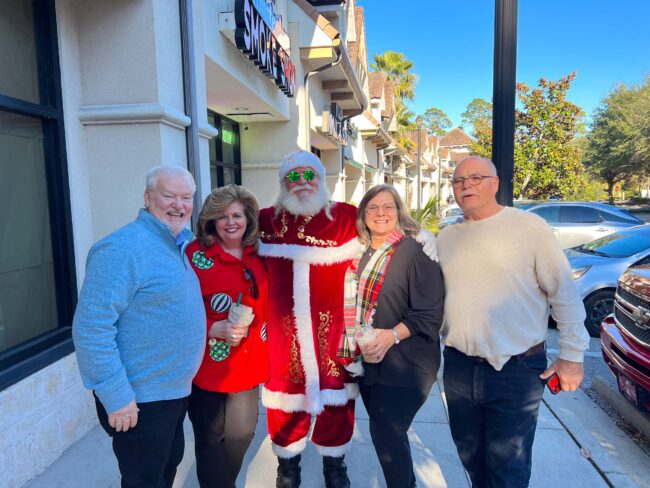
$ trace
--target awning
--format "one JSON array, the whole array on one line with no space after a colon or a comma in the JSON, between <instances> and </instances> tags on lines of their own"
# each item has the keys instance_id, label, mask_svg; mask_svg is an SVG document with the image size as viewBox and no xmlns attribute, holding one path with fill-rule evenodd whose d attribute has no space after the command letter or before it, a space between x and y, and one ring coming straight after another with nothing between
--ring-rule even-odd
<instances>
[{"instance_id":1,"label":"awning","mask_svg":"<svg viewBox=\"0 0 650 488\"><path fill-rule=\"evenodd\" d=\"M348 158L346 157L345 159L346 163L353 167L363 170L365 169L365 166L363 164L356 161Z\"/></svg>"}]
</instances>

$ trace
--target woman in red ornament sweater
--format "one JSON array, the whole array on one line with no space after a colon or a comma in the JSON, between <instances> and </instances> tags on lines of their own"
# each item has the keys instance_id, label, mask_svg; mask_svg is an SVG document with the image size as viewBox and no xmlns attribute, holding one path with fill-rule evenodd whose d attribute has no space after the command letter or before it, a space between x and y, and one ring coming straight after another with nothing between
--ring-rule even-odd
<instances>
[{"instance_id":1,"label":"woman in red ornament sweater","mask_svg":"<svg viewBox=\"0 0 650 488\"><path fill-rule=\"evenodd\" d=\"M230 185L213 191L205 201L198 220L197 239L189 245L186 251L199 280L207 317L205 355L193 383L189 404L189 416L193 426L198 479L201 487L234 487L245 454L252 440L258 417L259 386L269 378L269 363L265 322L268 287L266 269L256 250L258 231L258 204L252 193L242 187Z\"/></svg>"}]
</instances>

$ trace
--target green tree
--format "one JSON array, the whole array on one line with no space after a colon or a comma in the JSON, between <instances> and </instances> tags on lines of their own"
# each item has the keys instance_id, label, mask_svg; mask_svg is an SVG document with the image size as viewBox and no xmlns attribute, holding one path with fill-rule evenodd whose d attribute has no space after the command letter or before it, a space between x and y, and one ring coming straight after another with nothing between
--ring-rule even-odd
<instances>
[{"instance_id":1,"label":"green tree","mask_svg":"<svg viewBox=\"0 0 650 488\"><path fill-rule=\"evenodd\" d=\"M565 98L576 75L572 73L556 81L540 79L538 87L532 90L524 83L517 83L517 95L522 108L515 111L515 141L513 193L515 198L542 199L553 195L571 200L577 194L583 194L588 184L582 162L582 149L575 139L581 129L582 109ZM470 147L473 153L490 158L492 149L492 131L491 124L479 123L474 132L475 143Z\"/></svg>"},{"instance_id":2,"label":"green tree","mask_svg":"<svg viewBox=\"0 0 650 488\"><path fill-rule=\"evenodd\" d=\"M433 107L426 110L422 117L423 117L425 126L430 134L434 134L440 136L446 133L448 129L452 126L452 123L445 112L437 108Z\"/></svg>"},{"instance_id":3,"label":"green tree","mask_svg":"<svg viewBox=\"0 0 650 488\"><path fill-rule=\"evenodd\" d=\"M409 132L417 130L414 120L414 115L405 104L401 103L396 104L396 117L398 128L397 140L401 146L408 150L415 146L415 142L409 138Z\"/></svg>"},{"instance_id":4,"label":"green tree","mask_svg":"<svg viewBox=\"0 0 650 488\"><path fill-rule=\"evenodd\" d=\"M461 115L461 127L471 126L472 128L471 134L473 138L478 139L479 133L481 131L485 128L491 128L492 122L492 112L493 110L492 103L480 98L474 98L467 106L466 110Z\"/></svg>"},{"instance_id":5,"label":"green tree","mask_svg":"<svg viewBox=\"0 0 650 488\"><path fill-rule=\"evenodd\" d=\"M531 90L525 83L518 83L517 90L522 109L516 111L515 152L514 193L516 197L539 199L554 195L565 198L569 197L583 184L584 170L581 151L574 141L584 113L578 106L567 100L567 93L575 76L575 72L556 80L539 79L539 87Z\"/></svg>"},{"instance_id":6,"label":"green tree","mask_svg":"<svg viewBox=\"0 0 650 488\"><path fill-rule=\"evenodd\" d=\"M412 73L413 63L407 60L402 52L387 51L374 56L374 62L370 65L374 71L384 73L394 83L395 97L401 102L408 100L413 100L415 96L415 90L417 83L417 75Z\"/></svg>"},{"instance_id":7,"label":"green tree","mask_svg":"<svg viewBox=\"0 0 650 488\"><path fill-rule=\"evenodd\" d=\"M402 53L391 51L388 51L374 56L374 62L370 65L374 71L384 73L394 84L395 106L398 128L397 140L404 148L409 149L413 147L413 143L408 136L409 132L415 129L413 121L413 114L406 105L406 100L413 100L415 96L415 90L417 83L417 76L412 71L413 67L413 63L407 60Z\"/></svg>"},{"instance_id":8,"label":"green tree","mask_svg":"<svg viewBox=\"0 0 650 488\"><path fill-rule=\"evenodd\" d=\"M634 177L650 175L650 76L642 85L628 87L621 83L604 98L596 109L592 119L591 131L587 137L585 160L587 168L605 181L610 204L614 202L613 193L616 185Z\"/></svg>"}]
</instances>

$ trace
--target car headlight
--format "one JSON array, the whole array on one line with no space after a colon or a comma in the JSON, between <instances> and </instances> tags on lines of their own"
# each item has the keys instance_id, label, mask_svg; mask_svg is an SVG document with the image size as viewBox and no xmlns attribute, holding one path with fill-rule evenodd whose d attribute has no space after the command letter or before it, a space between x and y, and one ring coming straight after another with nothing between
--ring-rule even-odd
<instances>
[{"instance_id":1,"label":"car headlight","mask_svg":"<svg viewBox=\"0 0 650 488\"><path fill-rule=\"evenodd\" d=\"M572 277L575 281L576 280L582 277L591 267L591 265L588 265L576 268L572 268Z\"/></svg>"}]
</instances>

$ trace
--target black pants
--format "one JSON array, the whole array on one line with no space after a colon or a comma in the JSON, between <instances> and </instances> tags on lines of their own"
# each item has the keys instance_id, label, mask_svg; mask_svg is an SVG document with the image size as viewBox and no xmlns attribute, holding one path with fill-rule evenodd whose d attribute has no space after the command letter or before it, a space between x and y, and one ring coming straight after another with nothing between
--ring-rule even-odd
<instances>
[{"instance_id":1,"label":"black pants","mask_svg":"<svg viewBox=\"0 0 650 488\"><path fill-rule=\"evenodd\" d=\"M528 486L531 474L532 452L539 407L543 392L544 385L539 376L547 367L545 351L525 357L512 358L497 372L489 363L471 358L450 347L444 349L444 385L449 414L451 433L462 463L469 474L474 488L496 487L523 488Z\"/></svg>"},{"instance_id":2,"label":"black pants","mask_svg":"<svg viewBox=\"0 0 650 488\"><path fill-rule=\"evenodd\" d=\"M426 400L431 387L395 387L378 384L368 386L360 382L360 391L364 404L369 415L369 428L371 436L388 488L410 488L416 486L416 481L407 432L412 423L414 417Z\"/></svg>"},{"instance_id":3,"label":"black pants","mask_svg":"<svg viewBox=\"0 0 650 488\"><path fill-rule=\"evenodd\" d=\"M112 446L120 468L122 488L171 488L175 477L177 468L183 458L184 450L184 441L183 422L188 408L188 397L173 400L139 403L138 424L125 432L117 432L108 423L108 416L102 404L95 398L97 413L101 425L112 439Z\"/></svg>"},{"instance_id":4,"label":"black pants","mask_svg":"<svg viewBox=\"0 0 650 488\"><path fill-rule=\"evenodd\" d=\"M236 393L221 393L206 391L193 384L189 405L189 417L192 423L195 437L195 450L198 480L201 488L234 488L245 454L253 438L258 418L258 409L259 387Z\"/></svg>"}]
</instances>

